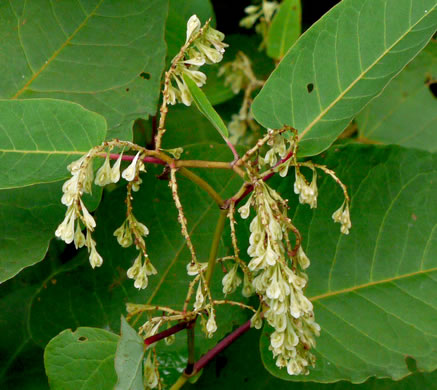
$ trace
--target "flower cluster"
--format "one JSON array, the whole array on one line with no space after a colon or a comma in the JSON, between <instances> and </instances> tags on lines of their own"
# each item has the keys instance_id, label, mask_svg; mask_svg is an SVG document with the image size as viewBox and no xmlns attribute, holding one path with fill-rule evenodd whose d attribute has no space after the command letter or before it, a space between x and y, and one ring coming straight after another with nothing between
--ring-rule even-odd
<instances>
[{"instance_id":1,"label":"flower cluster","mask_svg":"<svg viewBox=\"0 0 437 390\"><path fill-rule=\"evenodd\" d=\"M240 26L247 28L252 28L256 22L260 19L260 23L270 23L272 19L274 14L277 10L279 8L279 4L275 1L269 1L263 0L261 5L250 5L245 8L245 13L246 11L247 16L243 18L240 22Z\"/></svg>"},{"instance_id":2,"label":"flower cluster","mask_svg":"<svg viewBox=\"0 0 437 390\"><path fill-rule=\"evenodd\" d=\"M187 85L184 80L183 76L190 77L199 88L204 85L206 81L206 75L198 70L202 65L218 63L222 60L225 49L228 45L223 42L224 34L207 24L201 29L201 23L195 14L188 20L187 27L187 33L185 45L182 50L172 61L172 67L167 75L171 75L164 93L167 98L169 103L173 105L177 102L181 102L187 106L191 105L192 97Z\"/></svg>"},{"instance_id":3,"label":"flower cluster","mask_svg":"<svg viewBox=\"0 0 437 390\"><path fill-rule=\"evenodd\" d=\"M305 296L303 291L307 282L307 276L304 271L309 265L309 260L300 246L295 256L290 259L286 256L291 253L288 236L290 229L290 221L286 215L287 211L286 203L279 194L267 186L261 179L254 184L254 191L246 204L239 209L242 218L248 218L251 205L257 212L250 225L250 245L247 252L251 258L248 266L255 276L253 282L254 288L268 308L264 313L264 317L274 330L270 340L270 348L273 352L278 367L287 367L287 371L290 375L307 374L309 365L314 365L314 357L309 350L315 346L315 336L319 335L320 328L314 319L313 307L311 303ZM261 313L257 312L252 320L252 326L261 327Z\"/></svg>"},{"instance_id":4,"label":"flower cluster","mask_svg":"<svg viewBox=\"0 0 437 390\"><path fill-rule=\"evenodd\" d=\"M311 167L313 174L312 178L311 183L308 183L305 178L300 172L299 168L297 166L295 170L295 175L294 192L299 195L299 202L302 204L309 204L311 208L317 208L317 198L318 194L317 181L317 172L315 168Z\"/></svg>"},{"instance_id":5,"label":"flower cluster","mask_svg":"<svg viewBox=\"0 0 437 390\"><path fill-rule=\"evenodd\" d=\"M101 266L103 262L101 255L97 252L96 243L91 236L96 226L95 220L86 207L82 199L84 193L91 194L93 181L97 185L102 187L119 181L121 177L127 181L129 192L127 201L128 205L127 218L123 223L114 233L119 244L125 248L135 244L140 253L127 272L128 277L135 280L135 288L147 288L148 276L158 273L150 261L146 252L146 248L144 239L149 233L148 228L137 220L132 212L130 190L137 191L141 183L139 171L145 171L140 152L136 154L131 163L121 172L121 164L123 153L118 156L115 162L111 168L109 149L107 152L105 160L94 176L93 165L93 159L107 148L105 144L91 150L78 160L73 162L67 167L72 176L62 186L63 194L61 201L67 208L65 218L56 230L55 235L68 243L74 242L77 249L84 246L88 248L90 265L94 268ZM86 233L81 232L85 227Z\"/></svg>"},{"instance_id":6,"label":"flower cluster","mask_svg":"<svg viewBox=\"0 0 437 390\"><path fill-rule=\"evenodd\" d=\"M352 225L351 224L349 208L349 203L346 199L340 208L333 213L332 217L334 221L340 223L341 225L341 233L345 234L345 235L349 234L349 229L350 229Z\"/></svg>"}]
</instances>

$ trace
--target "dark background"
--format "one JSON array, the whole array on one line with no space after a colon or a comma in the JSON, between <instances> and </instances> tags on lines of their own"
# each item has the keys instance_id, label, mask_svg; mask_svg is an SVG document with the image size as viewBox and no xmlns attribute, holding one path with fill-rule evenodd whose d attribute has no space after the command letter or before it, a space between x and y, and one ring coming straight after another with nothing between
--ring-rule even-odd
<instances>
[{"instance_id":1,"label":"dark background","mask_svg":"<svg viewBox=\"0 0 437 390\"><path fill-rule=\"evenodd\" d=\"M225 35L238 33L245 34L253 34L253 31L238 27L239 21L245 16L244 9L248 5L252 4L252 0L212 0L212 2L216 16L218 30L223 32ZM313 0L301 0L302 6L302 18L303 30L307 29L332 7L341 1L339 0L325 0L320 2Z\"/></svg>"}]
</instances>

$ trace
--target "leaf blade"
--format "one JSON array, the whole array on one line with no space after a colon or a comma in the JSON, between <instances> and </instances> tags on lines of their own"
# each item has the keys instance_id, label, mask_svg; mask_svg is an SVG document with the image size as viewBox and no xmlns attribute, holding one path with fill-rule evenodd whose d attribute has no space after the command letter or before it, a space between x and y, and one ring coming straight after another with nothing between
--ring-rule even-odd
<instances>
[{"instance_id":1,"label":"leaf blade","mask_svg":"<svg viewBox=\"0 0 437 390\"><path fill-rule=\"evenodd\" d=\"M229 132L223 121L219 115L215 110L204 93L196 84L192 79L185 75L183 75L184 80L191 94L196 105L199 110L210 122L214 127L225 139L229 137Z\"/></svg>"},{"instance_id":2,"label":"leaf blade","mask_svg":"<svg viewBox=\"0 0 437 390\"><path fill-rule=\"evenodd\" d=\"M115 368L118 378L115 390L143 390L144 388L143 382L142 365L145 351L144 348L144 341L138 334L129 324L123 316L121 318L121 336L119 339L115 356Z\"/></svg>"},{"instance_id":3,"label":"leaf blade","mask_svg":"<svg viewBox=\"0 0 437 390\"><path fill-rule=\"evenodd\" d=\"M436 0L414 1L405 0L394 3L389 0L373 0L365 2L354 0L346 0L339 4L326 14L299 39L272 74L252 105L253 114L262 125L269 128L280 128L286 124L298 129L301 142L300 156L308 156L318 154L329 146L358 112L373 98L378 95L391 79L423 48L434 33L437 23ZM354 42L350 37L356 37Z\"/></svg>"},{"instance_id":4,"label":"leaf blade","mask_svg":"<svg viewBox=\"0 0 437 390\"><path fill-rule=\"evenodd\" d=\"M281 5L277 13L272 21L272 23L268 33L267 46L267 54L271 57L277 59L281 59L286 53L290 47L294 44L301 34L301 5L300 0L286 0Z\"/></svg>"},{"instance_id":5,"label":"leaf blade","mask_svg":"<svg viewBox=\"0 0 437 390\"><path fill-rule=\"evenodd\" d=\"M397 380L410 373L404 358L408 356L416 360L419 371L433 371L437 366L435 355L437 337L433 324L437 318L435 286L437 239L435 229L437 214L432 194L436 191L437 165L436 156L425 152L394 147L374 147L351 145L332 149L319 161L334 169L343 182L347 183L352 197L351 217L353 226L349 236L342 236L331 220L331 214L341 203L341 191L326 177L319 185L319 207L314 212L299 205L296 209L294 221L304 237L305 251L313 261L309 271L309 286L306 294L314 303L316 319L322 328L315 352L317 357L316 366L307 377L292 377L277 368L268 347L270 341L264 334L261 339L262 358L267 369L274 375L287 380L329 382L344 380L359 383L371 376L388 377ZM279 189L291 195L293 181L291 177L280 185Z\"/></svg>"},{"instance_id":6,"label":"leaf blade","mask_svg":"<svg viewBox=\"0 0 437 390\"><path fill-rule=\"evenodd\" d=\"M75 103L51 99L14 100L0 100L0 108L3 114L0 120L0 168L7 173L0 178L0 189L8 189L38 184L53 182L68 176L67 164L81 156L94 146L102 142L106 135L106 120L98 114L87 110Z\"/></svg>"}]
</instances>

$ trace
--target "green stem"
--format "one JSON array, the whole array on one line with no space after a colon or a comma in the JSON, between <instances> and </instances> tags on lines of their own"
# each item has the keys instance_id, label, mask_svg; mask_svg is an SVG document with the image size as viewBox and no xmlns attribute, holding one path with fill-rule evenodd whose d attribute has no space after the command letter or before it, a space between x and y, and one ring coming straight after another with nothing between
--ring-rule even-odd
<instances>
[{"instance_id":1,"label":"green stem","mask_svg":"<svg viewBox=\"0 0 437 390\"><path fill-rule=\"evenodd\" d=\"M185 374L182 374L177 380L171 387L170 390L177 390L181 389L183 385L187 382L188 378Z\"/></svg>"},{"instance_id":2,"label":"green stem","mask_svg":"<svg viewBox=\"0 0 437 390\"><path fill-rule=\"evenodd\" d=\"M189 170L183 167L179 169L179 172L184 176L203 189L213 198L216 203L221 207L224 202L224 201L218 193L213 189L211 185L201 178Z\"/></svg>"},{"instance_id":3,"label":"green stem","mask_svg":"<svg viewBox=\"0 0 437 390\"><path fill-rule=\"evenodd\" d=\"M207 270L205 279L208 286L209 286L212 276L217 257L217 254L220 241L224 228L225 223L227 215L227 210L221 210L214 235L209 257Z\"/></svg>"}]
</instances>

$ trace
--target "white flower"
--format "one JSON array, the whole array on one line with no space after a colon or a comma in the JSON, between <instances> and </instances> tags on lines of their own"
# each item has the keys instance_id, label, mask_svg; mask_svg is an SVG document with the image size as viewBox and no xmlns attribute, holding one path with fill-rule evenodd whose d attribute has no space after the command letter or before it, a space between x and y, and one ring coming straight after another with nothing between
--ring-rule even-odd
<instances>
[{"instance_id":1,"label":"white flower","mask_svg":"<svg viewBox=\"0 0 437 390\"><path fill-rule=\"evenodd\" d=\"M132 216L133 221L132 222L133 228L142 236L146 237L149 233L149 229L142 223L137 220Z\"/></svg>"},{"instance_id":2,"label":"white flower","mask_svg":"<svg viewBox=\"0 0 437 390\"><path fill-rule=\"evenodd\" d=\"M250 208L252 200L252 196L254 195L251 195L246 203L238 209L238 211L240 214L241 218L246 219L247 219L250 213Z\"/></svg>"},{"instance_id":3,"label":"white flower","mask_svg":"<svg viewBox=\"0 0 437 390\"><path fill-rule=\"evenodd\" d=\"M261 306L253 316L252 315L251 322L251 327L253 327L257 329L260 329L262 326L263 322L261 312Z\"/></svg>"},{"instance_id":4,"label":"white flower","mask_svg":"<svg viewBox=\"0 0 437 390\"><path fill-rule=\"evenodd\" d=\"M208 263L204 262L200 262L196 263L189 263L186 268L187 270L187 274L190 276L195 276L199 273L199 269L201 272L205 271L208 265Z\"/></svg>"},{"instance_id":5,"label":"white flower","mask_svg":"<svg viewBox=\"0 0 437 390\"><path fill-rule=\"evenodd\" d=\"M80 224L78 223L77 222L76 229L74 236L74 244L76 249L78 249L84 246L85 244L85 237L80 228Z\"/></svg>"},{"instance_id":6,"label":"white flower","mask_svg":"<svg viewBox=\"0 0 437 390\"><path fill-rule=\"evenodd\" d=\"M113 234L117 239L119 245L125 248L129 247L133 243L131 230L129 229L127 220L125 220L121 226L115 230Z\"/></svg>"},{"instance_id":7,"label":"white flower","mask_svg":"<svg viewBox=\"0 0 437 390\"><path fill-rule=\"evenodd\" d=\"M104 186L111 183L112 182L111 175L111 169L109 159L109 153L108 153L105 160L104 164L99 168L97 172L94 180L95 184L100 186Z\"/></svg>"},{"instance_id":8,"label":"white flower","mask_svg":"<svg viewBox=\"0 0 437 390\"><path fill-rule=\"evenodd\" d=\"M216 63L220 62L223 58L223 54L215 48L209 47L206 45L200 42L195 41L195 44L197 48L200 52L201 54L205 55L206 59L211 63Z\"/></svg>"},{"instance_id":9,"label":"white flower","mask_svg":"<svg viewBox=\"0 0 437 390\"><path fill-rule=\"evenodd\" d=\"M134 158L131 164L123 171L122 176L126 181L131 181L135 178L136 174L136 167L140 152L138 152Z\"/></svg>"},{"instance_id":10,"label":"white flower","mask_svg":"<svg viewBox=\"0 0 437 390\"><path fill-rule=\"evenodd\" d=\"M276 349L281 347L284 342L285 335L284 332L280 332L274 331L270 337L270 342L272 347Z\"/></svg>"},{"instance_id":11,"label":"white flower","mask_svg":"<svg viewBox=\"0 0 437 390\"><path fill-rule=\"evenodd\" d=\"M170 105L175 105L178 99L179 100L181 99L179 90L174 87L170 81L167 91L167 97Z\"/></svg>"},{"instance_id":12,"label":"white flower","mask_svg":"<svg viewBox=\"0 0 437 390\"><path fill-rule=\"evenodd\" d=\"M213 311L213 309L211 309L210 315L206 325L206 329L208 334L208 337L212 338L213 333L215 333L217 329L217 327L215 319L215 315Z\"/></svg>"},{"instance_id":13,"label":"white flower","mask_svg":"<svg viewBox=\"0 0 437 390\"><path fill-rule=\"evenodd\" d=\"M247 298L253 295L255 291L253 286L249 279L248 275L245 273L244 272L242 295Z\"/></svg>"},{"instance_id":14,"label":"white flower","mask_svg":"<svg viewBox=\"0 0 437 390\"><path fill-rule=\"evenodd\" d=\"M112 183L116 183L119 181L120 177L120 167L122 159L123 152L122 152L117 159L111 170L110 176L111 178Z\"/></svg>"},{"instance_id":15,"label":"white flower","mask_svg":"<svg viewBox=\"0 0 437 390\"><path fill-rule=\"evenodd\" d=\"M202 307L205 300L205 298L204 296L201 282L199 282L198 287L196 292L196 296L194 306L194 310L198 310Z\"/></svg>"},{"instance_id":16,"label":"white flower","mask_svg":"<svg viewBox=\"0 0 437 390\"><path fill-rule=\"evenodd\" d=\"M127 271L127 277L131 279L136 279L136 278L140 271L142 267L142 254L140 253L135 260L133 264Z\"/></svg>"},{"instance_id":17,"label":"white flower","mask_svg":"<svg viewBox=\"0 0 437 390\"><path fill-rule=\"evenodd\" d=\"M88 211L84 204L82 200L80 200L81 209L84 220L84 223L87 229L91 231L95 228L96 224L95 220L94 219Z\"/></svg>"},{"instance_id":18,"label":"white flower","mask_svg":"<svg viewBox=\"0 0 437 390\"><path fill-rule=\"evenodd\" d=\"M238 264L235 264L228 273L224 276L222 280L223 288L223 292L225 295L233 293L236 289L241 283L242 281L240 277L238 276L237 272L238 268Z\"/></svg>"},{"instance_id":19,"label":"white flower","mask_svg":"<svg viewBox=\"0 0 437 390\"><path fill-rule=\"evenodd\" d=\"M147 265L143 264L135 278L134 286L139 289L144 289L147 287L148 283L148 279L146 271L146 266Z\"/></svg>"},{"instance_id":20,"label":"white flower","mask_svg":"<svg viewBox=\"0 0 437 390\"><path fill-rule=\"evenodd\" d=\"M92 267L93 268L102 266L103 260L101 256L97 251L95 245L92 245L89 260Z\"/></svg>"},{"instance_id":21,"label":"white flower","mask_svg":"<svg viewBox=\"0 0 437 390\"><path fill-rule=\"evenodd\" d=\"M146 273L148 276L157 274L157 270L156 269L148 258L148 256L145 260L145 262L146 268L145 266Z\"/></svg>"},{"instance_id":22,"label":"white flower","mask_svg":"<svg viewBox=\"0 0 437 390\"><path fill-rule=\"evenodd\" d=\"M61 201L64 205L68 206L72 206L71 205L75 199L79 194L78 185L78 174L76 173L68 180L64 183L62 188L63 194Z\"/></svg>"},{"instance_id":23,"label":"white flower","mask_svg":"<svg viewBox=\"0 0 437 390\"><path fill-rule=\"evenodd\" d=\"M298 262L302 269L304 269L308 268L310 264L310 260L309 259L303 250L302 246L300 245L296 255L297 259Z\"/></svg>"},{"instance_id":24,"label":"white flower","mask_svg":"<svg viewBox=\"0 0 437 390\"><path fill-rule=\"evenodd\" d=\"M187 23L186 41L187 43L189 39L200 30L201 23L197 16L194 13L189 19Z\"/></svg>"},{"instance_id":25,"label":"white flower","mask_svg":"<svg viewBox=\"0 0 437 390\"><path fill-rule=\"evenodd\" d=\"M340 208L333 213L332 217L335 222L341 223L341 233L345 234L349 234L349 229L351 228L351 224L349 208L349 204L345 201Z\"/></svg>"},{"instance_id":26,"label":"white flower","mask_svg":"<svg viewBox=\"0 0 437 390\"><path fill-rule=\"evenodd\" d=\"M76 213L74 206L69 206L66 213L65 217L62 223L58 227L55 232L55 235L60 238L68 244L72 242L74 238Z\"/></svg>"},{"instance_id":27,"label":"white flower","mask_svg":"<svg viewBox=\"0 0 437 390\"><path fill-rule=\"evenodd\" d=\"M178 77L175 76L174 79L175 79L179 89L180 93L180 99L184 105L189 106L190 106L192 101L192 97L190 92L184 81L180 81Z\"/></svg>"},{"instance_id":28,"label":"white flower","mask_svg":"<svg viewBox=\"0 0 437 390\"><path fill-rule=\"evenodd\" d=\"M184 68L183 71L184 75L185 74L191 79L195 82L198 87L202 87L206 82L207 77L206 76L205 74L199 71L195 70L191 70L187 68Z\"/></svg>"}]
</instances>

